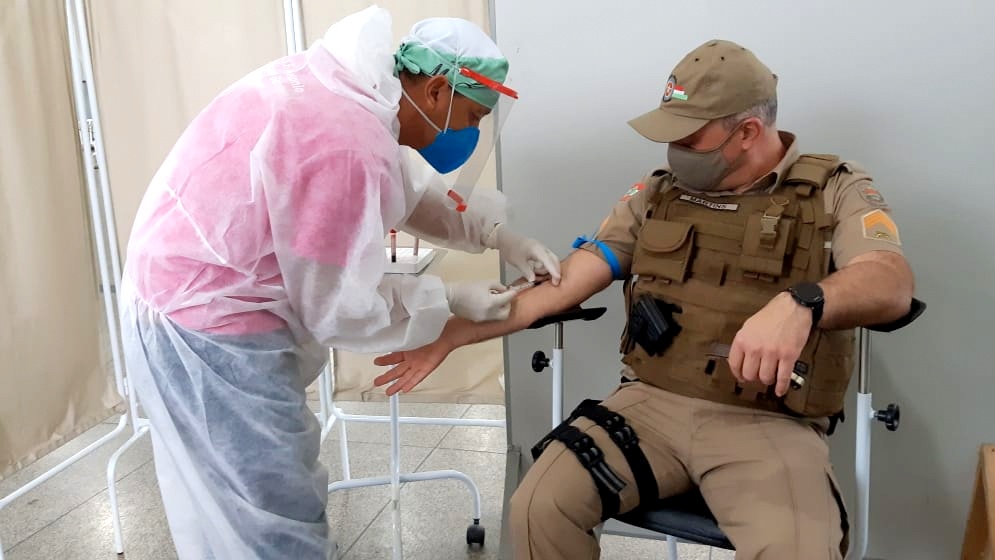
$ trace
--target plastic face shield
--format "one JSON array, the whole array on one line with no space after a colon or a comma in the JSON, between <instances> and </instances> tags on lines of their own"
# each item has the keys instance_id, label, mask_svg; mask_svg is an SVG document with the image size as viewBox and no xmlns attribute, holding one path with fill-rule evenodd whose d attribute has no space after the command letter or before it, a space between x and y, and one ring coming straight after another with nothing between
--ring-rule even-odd
<instances>
[{"instance_id":1,"label":"plastic face shield","mask_svg":"<svg viewBox=\"0 0 995 560\"><path fill-rule=\"evenodd\" d=\"M470 203L472 192L489 166L493 169L492 157L502 128L508 117L515 102L518 98L518 93L508 85L497 82L467 68L460 66L459 71L462 75L475 81L481 87L486 87L500 94L498 101L489 114L482 119L478 126L480 131L478 144L468 160L458 169L446 175L446 179L451 185L447 194L453 210L464 212Z\"/></svg>"}]
</instances>

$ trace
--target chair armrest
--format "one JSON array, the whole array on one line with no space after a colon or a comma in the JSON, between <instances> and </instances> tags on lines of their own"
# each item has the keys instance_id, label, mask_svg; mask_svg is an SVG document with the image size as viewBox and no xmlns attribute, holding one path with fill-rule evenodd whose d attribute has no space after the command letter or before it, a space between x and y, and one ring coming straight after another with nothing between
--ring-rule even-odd
<instances>
[{"instance_id":1,"label":"chair armrest","mask_svg":"<svg viewBox=\"0 0 995 560\"><path fill-rule=\"evenodd\" d=\"M569 310L556 314L541 318L530 325L528 329L538 329L555 323L559 323L577 320L592 321L601 317L606 311L606 307L583 308L579 306Z\"/></svg>"},{"instance_id":2,"label":"chair armrest","mask_svg":"<svg viewBox=\"0 0 995 560\"><path fill-rule=\"evenodd\" d=\"M900 329L910 324L920 316L925 311L926 305L924 302L913 297L909 312L904 316L892 322L864 327L868 330L878 332L892 332Z\"/></svg>"}]
</instances>

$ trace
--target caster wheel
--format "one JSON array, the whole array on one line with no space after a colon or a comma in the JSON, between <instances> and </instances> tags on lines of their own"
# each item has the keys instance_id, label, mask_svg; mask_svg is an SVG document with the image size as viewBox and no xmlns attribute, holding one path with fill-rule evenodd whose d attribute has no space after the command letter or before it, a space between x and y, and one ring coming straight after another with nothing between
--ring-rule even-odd
<instances>
[{"instance_id":1,"label":"caster wheel","mask_svg":"<svg viewBox=\"0 0 995 560\"><path fill-rule=\"evenodd\" d=\"M474 523L467 528L466 536L467 544L471 546L475 544L483 547L485 540L485 530L483 526L479 525L479 520L474 520Z\"/></svg>"}]
</instances>

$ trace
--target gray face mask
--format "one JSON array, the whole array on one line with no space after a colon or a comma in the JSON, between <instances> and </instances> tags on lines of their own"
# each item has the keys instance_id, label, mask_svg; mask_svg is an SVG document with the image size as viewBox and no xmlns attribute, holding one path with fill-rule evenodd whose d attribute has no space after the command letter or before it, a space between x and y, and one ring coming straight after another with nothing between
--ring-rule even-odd
<instances>
[{"instance_id":1,"label":"gray face mask","mask_svg":"<svg viewBox=\"0 0 995 560\"><path fill-rule=\"evenodd\" d=\"M735 130L717 147L708 151L697 151L671 143L668 147L668 161L672 172L681 184L695 191L703 192L719 190L719 185L735 168L743 154L737 157L734 162L727 162L721 152L735 134Z\"/></svg>"}]
</instances>

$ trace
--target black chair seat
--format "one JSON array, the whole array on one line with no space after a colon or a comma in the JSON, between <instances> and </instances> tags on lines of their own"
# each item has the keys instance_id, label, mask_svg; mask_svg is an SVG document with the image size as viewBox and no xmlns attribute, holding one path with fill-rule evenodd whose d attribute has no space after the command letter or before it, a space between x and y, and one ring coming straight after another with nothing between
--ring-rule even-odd
<instances>
[{"instance_id":1,"label":"black chair seat","mask_svg":"<svg viewBox=\"0 0 995 560\"><path fill-rule=\"evenodd\" d=\"M620 521L641 528L654 531L692 542L729 550L735 549L718 526L716 521L698 490L694 489L685 493L662 500L648 507L641 507L615 518Z\"/></svg>"}]
</instances>

